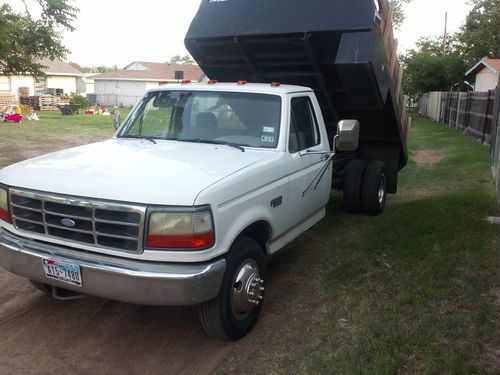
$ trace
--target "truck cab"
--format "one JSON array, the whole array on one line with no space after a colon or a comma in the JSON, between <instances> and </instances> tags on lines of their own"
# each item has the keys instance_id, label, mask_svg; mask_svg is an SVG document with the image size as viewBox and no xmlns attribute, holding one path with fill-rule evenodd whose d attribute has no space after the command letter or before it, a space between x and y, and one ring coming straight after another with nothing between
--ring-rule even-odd
<instances>
[{"instance_id":1,"label":"truck cab","mask_svg":"<svg viewBox=\"0 0 500 375\"><path fill-rule=\"evenodd\" d=\"M266 259L324 217L331 190L332 166L326 161L331 157L330 142L314 91L305 87L278 84L220 83L212 81L206 84L165 85L146 93L111 140L58 152L12 165L0 171L0 264L8 270L31 280L38 288L63 299L68 291L133 303L151 305L199 305L205 329L214 336L232 339L242 337L255 323L264 296Z\"/></svg>"}]
</instances>

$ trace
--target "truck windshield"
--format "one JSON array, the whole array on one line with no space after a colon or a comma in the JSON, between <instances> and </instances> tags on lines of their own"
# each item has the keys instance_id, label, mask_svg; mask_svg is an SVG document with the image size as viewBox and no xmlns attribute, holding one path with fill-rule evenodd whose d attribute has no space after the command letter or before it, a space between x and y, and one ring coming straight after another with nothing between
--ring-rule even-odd
<instances>
[{"instance_id":1,"label":"truck windshield","mask_svg":"<svg viewBox=\"0 0 500 375\"><path fill-rule=\"evenodd\" d=\"M120 138L139 138L207 143L217 143L260 148L276 148L278 143L280 129L281 109L281 97L276 95L233 92L182 91L158 91L148 93L140 102L123 127L118 136Z\"/></svg>"}]
</instances>

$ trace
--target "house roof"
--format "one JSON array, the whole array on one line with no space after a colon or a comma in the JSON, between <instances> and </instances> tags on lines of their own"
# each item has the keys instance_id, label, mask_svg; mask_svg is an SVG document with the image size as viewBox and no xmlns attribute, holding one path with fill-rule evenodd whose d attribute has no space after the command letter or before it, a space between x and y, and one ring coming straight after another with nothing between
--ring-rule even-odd
<instances>
[{"instance_id":1,"label":"house roof","mask_svg":"<svg viewBox=\"0 0 500 375\"><path fill-rule=\"evenodd\" d=\"M481 60L468 71L467 70L466 76L468 76L472 74L476 75L477 74L484 69L488 69L494 73L496 73L500 72L500 59L492 59L485 57Z\"/></svg>"},{"instance_id":2,"label":"house roof","mask_svg":"<svg viewBox=\"0 0 500 375\"><path fill-rule=\"evenodd\" d=\"M175 71L183 71L185 80L200 81L204 74L200 67L196 65L160 63L136 61L130 64L122 70L105 73L93 76L94 80L130 80L153 81L176 81L175 76ZM140 69L130 68L133 66L138 66Z\"/></svg>"},{"instance_id":3,"label":"house roof","mask_svg":"<svg viewBox=\"0 0 500 375\"><path fill-rule=\"evenodd\" d=\"M36 62L46 67L41 69L45 74L50 75L78 76L82 76L82 72L72 66L68 63L56 60L53 61L48 59L43 59Z\"/></svg>"}]
</instances>

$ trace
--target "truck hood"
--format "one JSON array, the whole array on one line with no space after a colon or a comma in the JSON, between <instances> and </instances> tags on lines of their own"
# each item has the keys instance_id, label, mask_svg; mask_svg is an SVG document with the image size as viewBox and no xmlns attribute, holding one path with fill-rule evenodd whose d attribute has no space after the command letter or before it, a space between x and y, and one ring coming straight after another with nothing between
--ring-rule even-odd
<instances>
[{"instance_id":1,"label":"truck hood","mask_svg":"<svg viewBox=\"0 0 500 375\"><path fill-rule=\"evenodd\" d=\"M198 194L203 190L230 175L273 155L274 152L262 150L248 150L244 152L228 146L189 143L170 141L157 141L157 145L145 140L124 140L112 139L107 141L69 149L21 162L0 170L0 182L9 186L75 196L136 203L166 205L193 205Z\"/></svg>"}]
</instances>

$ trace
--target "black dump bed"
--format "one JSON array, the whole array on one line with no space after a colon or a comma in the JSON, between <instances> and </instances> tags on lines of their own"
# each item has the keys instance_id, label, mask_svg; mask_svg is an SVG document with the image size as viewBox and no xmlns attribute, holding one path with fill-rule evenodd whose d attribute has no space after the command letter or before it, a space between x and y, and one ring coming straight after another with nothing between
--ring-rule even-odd
<instances>
[{"instance_id":1,"label":"black dump bed","mask_svg":"<svg viewBox=\"0 0 500 375\"><path fill-rule=\"evenodd\" d=\"M222 82L244 80L252 82L279 82L310 87L314 89L320 103L330 134L334 134L337 121L344 119L358 119L361 124L361 134L360 151L365 158L384 160L394 168L400 169L406 164L407 156L405 135L406 119L400 87L400 76L396 62L389 8L385 0L203 0L186 36L185 43L187 48L208 77Z\"/></svg>"}]
</instances>

